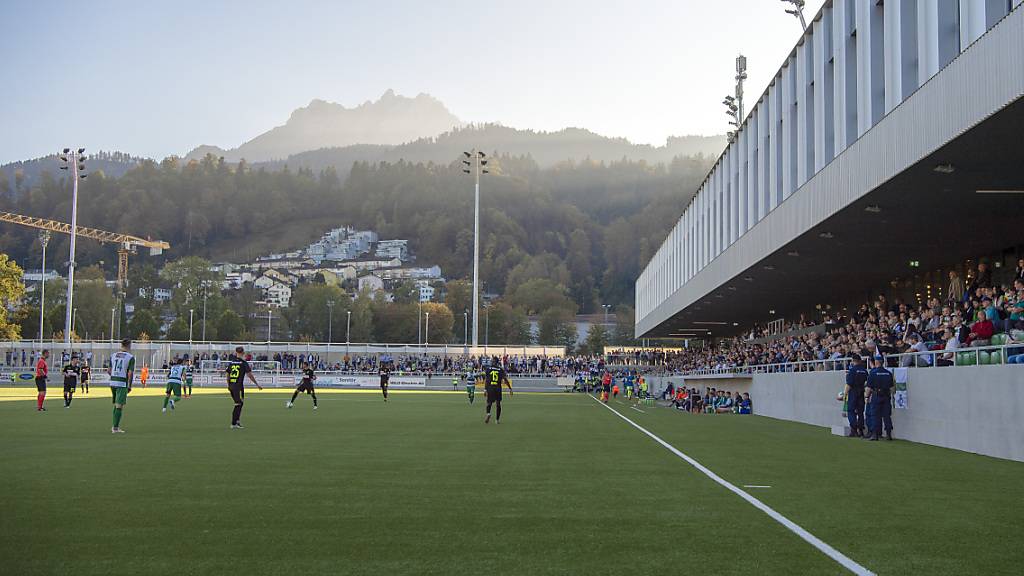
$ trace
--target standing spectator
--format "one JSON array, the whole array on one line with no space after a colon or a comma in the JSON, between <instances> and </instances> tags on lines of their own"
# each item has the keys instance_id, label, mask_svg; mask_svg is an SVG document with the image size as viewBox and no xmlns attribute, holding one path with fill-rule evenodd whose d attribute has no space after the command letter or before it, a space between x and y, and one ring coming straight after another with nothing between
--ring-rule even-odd
<instances>
[{"instance_id":1,"label":"standing spectator","mask_svg":"<svg viewBox=\"0 0 1024 576\"><path fill-rule=\"evenodd\" d=\"M949 302L955 304L953 305L960 303L964 297L964 286L957 271L951 270L949 273L949 277L950 281L947 293Z\"/></svg>"},{"instance_id":2,"label":"standing spectator","mask_svg":"<svg viewBox=\"0 0 1024 576\"><path fill-rule=\"evenodd\" d=\"M1024 284L1024 258L1020 258L1015 269L1014 278L1015 281L1020 281Z\"/></svg>"}]
</instances>

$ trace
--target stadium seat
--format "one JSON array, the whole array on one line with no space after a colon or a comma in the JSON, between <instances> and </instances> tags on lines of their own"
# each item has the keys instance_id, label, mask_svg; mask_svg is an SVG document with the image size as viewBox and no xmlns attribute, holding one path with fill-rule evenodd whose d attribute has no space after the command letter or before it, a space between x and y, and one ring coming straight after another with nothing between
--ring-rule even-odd
<instances>
[{"instance_id":1,"label":"stadium seat","mask_svg":"<svg viewBox=\"0 0 1024 576\"><path fill-rule=\"evenodd\" d=\"M1002 352L1003 351L998 350L990 352L990 364L998 365L1003 363Z\"/></svg>"},{"instance_id":2,"label":"stadium seat","mask_svg":"<svg viewBox=\"0 0 1024 576\"><path fill-rule=\"evenodd\" d=\"M986 365L990 364L991 357L989 352L985 351L979 351L978 354L978 365Z\"/></svg>"}]
</instances>

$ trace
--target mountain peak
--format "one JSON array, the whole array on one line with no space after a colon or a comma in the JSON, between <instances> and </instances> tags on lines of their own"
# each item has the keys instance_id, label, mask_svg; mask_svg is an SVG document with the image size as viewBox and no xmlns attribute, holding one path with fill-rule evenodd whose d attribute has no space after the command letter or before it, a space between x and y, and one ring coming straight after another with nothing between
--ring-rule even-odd
<instances>
[{"instance_id":1,"label":"mountain peak","mask_svg":"<svg viewBox=\"0 0 1024 576\"><path fill-rule=\"evenodd\" d=\"M274 128L232 150L224 150L223 155L228 162L244 158L251 162L256 162L287 158L291 154L328 147L340 147L360 144L383 145L397 145L423 138L433 137L463 125L440 101L423 92L414 98L399 95L389 88L375 101L369 101L351 108L321 99L312 99L307 106L294 110L285 124ZM200 147L205 151L214 147Z\"/></svg>"}]
</instances>

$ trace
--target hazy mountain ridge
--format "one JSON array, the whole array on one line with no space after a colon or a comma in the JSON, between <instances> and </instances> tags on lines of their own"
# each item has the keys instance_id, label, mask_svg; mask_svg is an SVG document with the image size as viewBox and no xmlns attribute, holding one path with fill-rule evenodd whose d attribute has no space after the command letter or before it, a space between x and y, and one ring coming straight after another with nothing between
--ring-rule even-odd
<instances>
[{"instance_id":1,"label":"hazy mountain ridge","mask_svg":"<svg viewBox=\"0 0 1024 576\"><path fill-rule=\"evenodd\" d=\"M208 145L200 146L187 154L185 159L200 159L208 153L224 157L227 161L236 162L244 158L247 162L254 163L284 159L293 154L323 148L357 145L395 145L446 132L464 124L436 98L422 93L413 98L397 95L390 88L377 101L369 101L352 108L314 98L307 106L294 110L284 125L275 127L228 151Z\"/></svg>"}]
</instances>

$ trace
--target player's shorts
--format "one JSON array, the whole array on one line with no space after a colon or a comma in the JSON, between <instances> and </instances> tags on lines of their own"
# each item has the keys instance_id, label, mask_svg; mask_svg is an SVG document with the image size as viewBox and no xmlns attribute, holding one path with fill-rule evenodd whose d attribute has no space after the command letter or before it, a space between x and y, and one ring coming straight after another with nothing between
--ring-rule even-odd
<instances>
[{"instance_id":1,"label":"player's shorts","mask_svg":"<svg viewBox=\"0 0 1024 576\"><path fill-rule=\"evenodd\" d=\"M174 382L168 381L165 392L169 393L173 392L174 396L179 397L181 396L181 382Z\"/></svg>"},{"instance_id":2,"label":"player's shorts","mask_svg":"<svg viewBox=\"0 0 1024 576\"><path fill-rule=\"evenodd\" d=\"M63 386L64 393L65 392L74 392L76 389L78 384L76 383L71 383L65 382Z\"/></svg>"},{"instance_id":3,"label":"player's shorts","mask_svg":"<svg viewBox=\"0 0 1024 576\"><path fill-rule=\"evenodd\" d=\"M126 404L128 391L126 387L110 387L112 394L112 404L119 404L123 405Z\"/></svg>"},{"instance_id":4,"label":"player's shorts","mask_svg":"<svg viewBox=\"0 0 1024 576\"><path fill-rule=\"evenodd\" d=\"M244 398L244 386L240 385L229 385L228 388L230 394L233 400L236 404L241 403Z\"/></svg>"},{"instance_id":5,"label":"player's shorts","mask_svg":"<svg viewBox=\"0 0 1024 576\"><path fill-rule=\"evenodd\" d=\"M500 386L488 386L485 388L486 394L487 402L500 402L502 399L502 390Z\"/></svg>"},{"instance_id":6,"label":"player's shorts","mask_svg":"<svg viewBox=\"0 0 1024 576\"><path fill-rule=\"evenodd\" d=\"M311 393L315 392L314 385L312 381L307 382L305 381L301 381L297 388L297 392L302 392Z\"/></svg>"},{"instance_id":7,"label":"player's shorts","mask_svg":"<svg viewBox=\"0 0 1024 576\"><path fill-rule=\"evenodd\" d=\"M475 394L476 386L474 385L466 385L466 390L469 395L473 395Z\"/></svg>"},{"instance_id":8,"label":"player's shorts","mask_svg":"<svg viewBox=\"0 0 1024 576\"><path fill-rule=\"evenodd\" d=\"M47 383L46 378L36 377L35 381L38 392L45 392L47 389Z\"/></svg>"}]
</instances>

